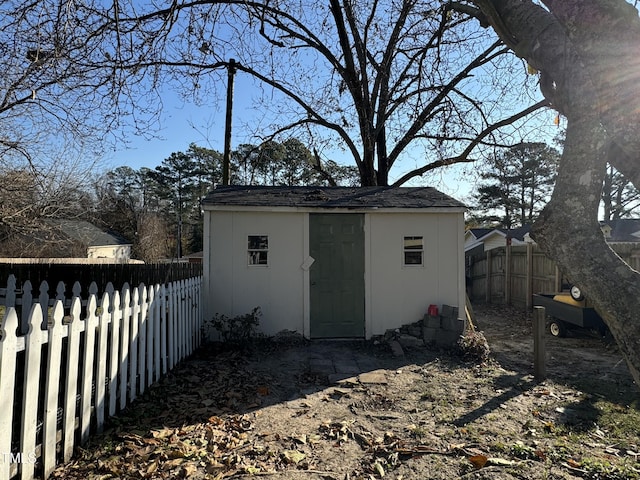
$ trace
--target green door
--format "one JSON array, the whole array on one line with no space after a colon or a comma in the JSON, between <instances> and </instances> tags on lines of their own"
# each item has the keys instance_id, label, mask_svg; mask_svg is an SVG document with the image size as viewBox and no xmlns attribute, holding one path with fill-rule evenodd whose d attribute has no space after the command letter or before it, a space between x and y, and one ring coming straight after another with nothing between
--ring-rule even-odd
<instances>
[{"instance_id":1,"label":"green door","mask_svg":"<svg viewBox=\"0 0 640 480\"><path fill-rule=\"evenodd\" d=\"M364 304L364 218L362 214L310 214L310 255L315 260L310 269L310 337L315 338L365 337Z\"/></svg>"}]
</instances>

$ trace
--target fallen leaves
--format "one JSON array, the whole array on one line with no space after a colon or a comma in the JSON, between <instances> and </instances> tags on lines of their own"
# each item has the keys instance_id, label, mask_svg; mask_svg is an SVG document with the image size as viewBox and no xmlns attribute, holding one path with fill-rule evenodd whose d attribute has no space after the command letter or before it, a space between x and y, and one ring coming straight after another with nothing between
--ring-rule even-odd
<instances>
[{"instance_id":1,"label":"fallen leaves","mask_svg":"<svg viewBox=\"0 0 640 480\"><path fill-rule=\"evenodd\" d=\"M306 458L306 454L298 450L285 450L282 452L282 456L287 463L294 464L298 464Z\"/></svg>"},{"instance_id":2,"label":"fallen leaves","mask_svg":"<svg viewBox=\"0 0 640 480\"><path fill-rule=\"evenodd\" d=\"M78 480L115 478L221 480L232 478L317 478L341 480L410 479L419 471L428 472L431 465L438 465L440 478L457 478L462 470L483 478L514 467L525 472L544 469L554 475L559 469L579 475L591 468L585 461L585 450L598 458L637 465L640 441L635 437L619 441L612 423L579 423L584 430L579 447L566 437L571 425L566 421L580 421L589 397L578 391L550 381L534 385L510 371L490 365L478 371L442 358L402 367L401 374L397 367L375 371L384 376L385 383L350 382L328 387L325 380L308 382L293 360L283 366L282 358L255 357L260 370L251 370L242 354L227 354L223 357L189 360L140 398L130 411L122 412L106 435L78 455L71 464L54 472L53 478Z\"/></svg>"},{"instance_id":3,"label":"fallen leaves","mask_svg":"<svg viewBox=\"0 0 640 480\"><path fill-rule=\"evenodd\" d=\"M474 455L468 458L468 460L472 463L474 467L478 469L482 468L486 465L488 461L488 457L484 455Z\"/></svg>"}]
</instances>

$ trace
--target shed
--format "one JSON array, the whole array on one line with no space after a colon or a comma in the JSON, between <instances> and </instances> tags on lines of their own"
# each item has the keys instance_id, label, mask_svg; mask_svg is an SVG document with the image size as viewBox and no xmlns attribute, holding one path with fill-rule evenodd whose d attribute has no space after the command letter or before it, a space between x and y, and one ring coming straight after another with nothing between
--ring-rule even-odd
<instances>
[{"instance_id":1,"label":"shed","mask_svg":"<svg viewBox=\"0 0 640 480\"><path fill-rule=\"evenodd\" d=\"M464 219L465 205L433 188L425 187L288 187L233 186L216 188L203 201L204 221L203 283L205 319L218 314L229 316L244 315L258 305L263 313L260 330L269 336L284 330L296 331L308 338L368 338L422 319L430 305L458 307L458 318L464 315L465 295L464 259Z\"/></svg>"}]
</instances>

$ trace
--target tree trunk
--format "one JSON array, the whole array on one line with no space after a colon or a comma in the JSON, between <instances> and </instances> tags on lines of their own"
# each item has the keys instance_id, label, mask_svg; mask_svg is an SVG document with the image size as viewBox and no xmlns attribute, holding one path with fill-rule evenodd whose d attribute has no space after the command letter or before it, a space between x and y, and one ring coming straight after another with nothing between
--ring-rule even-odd
<instances>
[{"instance_id":1,"label":"tree trunk","mask_svg":"<svg viewBox=\"0 0 640 480\"><path fill-rule=\"evenodd\" d=\"M593 303L609 328L620 349L637 384L640 385L640 274L634 271L613 252L605 240L597 220L598 205L607 157L592 139L604 137L600 124L594 122L572 121L568 125L566 142L558 174L558 180L551 200L534 226L533 236L545 252L554 259L571 282L577 284Z\"/></svg>"},{"instance_id":2,"label":"tree trunk","mask_svg":"<svg viewBox=\"0 0 640 480\"><path fill-rule=\"evenodd\" d=\"M567 137L552 198L534 226L533 235L544 251L556 261L566 276L580 287L593 302L616 340L636 383L640 386L640 274L632 269L611 250L600 229L597 217L607 161L638 185L640 181L640 165L637 160L637 153L640 149L640 98L636 86L640 84L636 58L640 45L640 22L637 11L623 0L542 0L550 11L546 11L529 0L475 0L478 6L494 29L513 50L541 72L541 89L553 106L568 118ZM623 151L626 155L612 156L611 151Z\"/></svg>"}]
</instances>

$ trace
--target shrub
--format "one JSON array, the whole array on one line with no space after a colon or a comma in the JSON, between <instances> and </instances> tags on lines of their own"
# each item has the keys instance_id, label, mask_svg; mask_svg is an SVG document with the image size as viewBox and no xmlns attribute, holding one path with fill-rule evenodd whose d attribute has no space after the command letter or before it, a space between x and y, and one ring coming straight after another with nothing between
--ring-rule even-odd
<instances>
[{"instance_id":1,"label":"shrub","mask_svg":"<svg viewBox=\"0 0 640 480\"><path fill-rule=\"evenodd\" d=\"M214 329L218 331L223 342L240 343L249 341L257 336L257 328L262 315L260 307L255 307L249 313L232 317L228 317L222 314L215 314L214 318L208 322Z\"/></svg>"}]
</instances>

